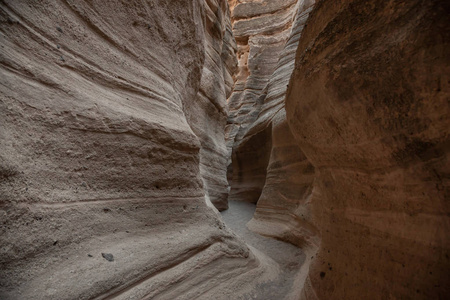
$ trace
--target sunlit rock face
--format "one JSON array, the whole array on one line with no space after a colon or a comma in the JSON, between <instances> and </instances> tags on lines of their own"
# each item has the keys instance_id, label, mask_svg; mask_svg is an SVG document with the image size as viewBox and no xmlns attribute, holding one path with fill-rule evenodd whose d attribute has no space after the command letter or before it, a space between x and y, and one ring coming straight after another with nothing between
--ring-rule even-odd
<instances>
[{"instance_id":1,"label":"sunlit rock face","mask_svg":"<svg viewBox=\"0 0 450 300\"><path fill-rule=\"evenodd\" d=\"M312 219L320 231L321 242L318 254L313 258L302 299L444 299L450 293L449 256L450 245L449 196L449 94L449 51L450 33L448 20L449 6L445 1L365 1L359 0L333 1L317 2L302 34L296 56L296 69L290 82L286 103L287 118L291 129L299 146L316 170L315 190L318 196L312 199Z\"/></svg>"},{"instance_id":2,"label":"sunlit rock face","mask_svg":"<svg viewBox=\"0 0 450 300\"><path fill-rule=\"evenodd\" d=\"M227 12L227 3L195 0L115 1L3 1L0 5L1 38L0 121L0 299L230 299L251 289L274 274L274 268L267 269L269 262L261 260L228 230L205 200L205 188L210 199L220 207L225 207L225 169L223 131L225 123L225 99L232 85L234 49Z\"/></svg>"}]
</instances>

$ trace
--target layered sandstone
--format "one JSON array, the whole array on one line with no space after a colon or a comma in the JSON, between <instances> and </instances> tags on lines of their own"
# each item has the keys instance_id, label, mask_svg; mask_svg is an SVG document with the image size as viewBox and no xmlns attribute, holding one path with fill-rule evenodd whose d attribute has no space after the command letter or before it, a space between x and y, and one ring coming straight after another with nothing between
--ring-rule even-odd
<instances>
[{"instance_id":1,"label":"layered sandstone","mask_svg":"<svg viewBox=\"0 0 450 300\"><path fill-rule=\"evenodd\" d=\"M314 0L229 0L231 15L226 0L84 1L7 1L0 3L0 73L0 299L226 299L273 298L282 293L288 299L441 299L450 294L449 181L449 81L450 7L442 1L320 0L313 8ZM255 215L247 226L254 231L288 241L302 249L292 257L272 260L242 241L226 227L211 204L220 210L227 209L227 164L231 187L229 199L257 203ZM269 246L274 259L280 249Z\"/></svg>"},{"instance_id":2,"label":"layered sandstone","mask_svg":"<svg viewBox=\"0 0 450 300\"><path fill-rule=\"evenodd\" d=\"M249 291L255 285L276 275L277 269L270 260L261 259L224 226L215 211L206 205L204 187L208 190L209 197L224 208L224 142L221 138L225 121L224 100L230 88L234 54L226 3L196 0L188 1L161 0L149 2L97 1L5 1L0 4L1 36L0 129L0 299L229 299ZM223 176L216 183L209 178Z\"/></svg>"},{"instance_id":3,"label":"layered sandstone","mask_svg":"<svg viewBox=\"0 0 450 300\"><path fill-rule=\"evenodd\" d=\"M321 241L319 251L312 261L302 299L445 299L450 292L449 257L450 246L449 191L449 118L450 30L448 21L449 7L444 1L381 1L346 0L342 1L319 1L311 14L300 40L296 58L296 66L286 100L286 108L289 124L299 146L317 171L312 200L312 222L320 229Z\"/></svg>"},{"instance_id":4,"label":"layered sandstone","mask_svg":"<svg viewBox=\"0 0 450 300\"><path fill-rule=\"evenodd\" d=\"M227 209L228 185L226 174L228 157L225 142L225 128L228 114L227 99L230 95L234 84L233 77L237 65L236 52L236 44L232 33L228 3L224 1L205 1L205 14L206 22L204 44L205 42L205 60L202 71L199 91L194 101L188 98L183 102L187 120L193 131L199 139L201 144L200 151L200 170L205 188L206 196L219 210Z\"/></svg>"},{"instance_id":5,"label":"layered sandstone","mask_svg":"<svg viewBox=\"0 0 450 300\"><path fill-rule=\"evenodd\" d=\"M288 41L280 55L277 66L270 79L266 88L266 96L257 119L250 126L243 139L242 144L251 142L253 136L266 132L270 137L265 139L271 141L270 156L269 163L266 170L264 187L258 199L256 212L253 219L248 225L253 231L286 240L303 248L308 247L317 247L319 240L317 229L311 224L312 213L310 209L314 176L314 168L307 159L295 141L286 120L284 101L289 80L294 67L296 49L306 21L315 1L298 1L295 10L295 15Z\"/></svg>"},{"instance_id":6,"label":"layered sandstone","mask_svg":"<svg viewBox=\"0 0 450 300\"><path fill-rule=\"evenodd\" d=\"M276 5L272 2L262 3L246 2L236 7L233 14L236 19L247 21L248 32L254 32L260 26L253 19L257 15L263 15L272 9L276 12L265 16L283 19L283 14L289 11L292 20L282 33L265 29L262 34L272 37L282 36L282 47L278 51L266 46L265 51L278 55L276 66L269 69L263 69L272 73L265 80L266 85L254 89L260 92L260 101L250 98L248 90L240 91L238 85L230 100L230 121L239 122L239 129L235 137L230 131L228 138L233 141L231 190L230 199L234 199L257 202L257 208L254 218L248 225L252 230L262 234L284 239L302 247L308 245L317 246L319 237L317 231L311 223L310 203L314 176L314 168L308 161L296 143L287 124L284 100L289 80L294 68L295 55L299 39L309 14L313 7L314 1L305 1L301 0ZM260 61L250 56L247 65L256 65L255 71L251 69L244 86L251 85L251 77L257 77L260 69L266 65L267 57L257 57ZM243 106L235 113L240 114L242 121L232 119L233 105L237 95ZM239 43L239 23L235 21L234 30ZM253 8L261 4L261 13L256 13ZM233 126L237 124L230 124L227 129ZM251 110L247 109L253 103ZM242 70L242 60L240 66Z\"/></svg>"},{"instance_id":7,"label":"layered sandstone","mask_svg":"<svg viewBox=\"0 0 450 300\"><path fill-rule=\"evenodd\" d=\"M237 42L238 50L239 70L233 92L228 101L230 111L228 121L226 136L230 160L229 164L230 200L256 202L260 196L266 177L266 169L269 162L271 147L271 128L267 126L255 134L245 135L258 117L267 94L267 86L277 66L291 32L292 23L295 16L297 0L285 0L277 2L265 0L263 1L248 1L236 4L232 0L232 14L233 32Z\"/></svg>"}]
</instances>

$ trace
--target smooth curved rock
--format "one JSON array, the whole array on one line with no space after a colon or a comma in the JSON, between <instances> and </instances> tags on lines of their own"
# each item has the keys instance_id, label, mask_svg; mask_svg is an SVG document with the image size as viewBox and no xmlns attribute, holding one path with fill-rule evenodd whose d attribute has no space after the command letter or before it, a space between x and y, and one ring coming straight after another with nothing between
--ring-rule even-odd
<instances>
[{"instance_id":1,"label":"smooth curved rock","mask_svg":"<svg viewBox=\"0 0 450 300\"><path fill-rule=\"evenodd\" d=\"M296 12L289 38L281 54L276 68L269 81L267 88L267 93L257 119L251 124L241 144L251 143L250 137L271 128L270 137L270 160L266 170L264 186L257 203L257 208L253 219L248 225L250 229L261 234L274 237L288 241L304 249L309 248L313 249L318 246L320 239L320 234L312 223L311 202L313 194L314 169L296 143L287 123L284 105L284 100L290 77L294 69L295 55L299 40L306 21L313 7L314 1L299 1L295 7Z\"/></svg>"},{"instance_id":2,"label":"smooth curved rock","mask_svg":"<svg viewBox=\"0 0 450 300\"><path fill-rule=\"evenodd\" d=\"M233 76L237 66L236 51L236 44L231 29L228 3L224 1L205 1L206 14L205 43L205 61L202 72L199 91L195 100L187 98L183 104L187 120L193 131L199 139L201 144L200 153L200 170L204 184L207 198L219 210L227 209L228 183L226 174L228 158L225 143L225 128L228 114L227 99L230 95L234 83Z\"/></svg>"},{"instance_id":3,"label":"smooth curved rock","mask_svg":"<svg viewBox=\"0 0 450 300\"><path fill-rule=\"evenodd\" d=\"M267 166L269 162L271 147L270 139L271 129L267 126L251 134L246 134L257 120L266 98L268 85L272 75L279 65L279 60L283 55L286 43L290 36L292 23L296 12L297 2L292 0L279 2L267 1L252 1L232 4L232 16L233 30L238 46L239 71L233 92L228 101L230 111L226 131L227 146L230 159L228 177L231 189L229 199L256 203L262 191L265 182Z\"/></svg>"},{"instance_id":4,"label":"smooth curved rock","mask_svg":"<svg viewBox=\"0 0 450 300\"><path fill-rule=\"evenodd\" d=\"M232 156L232 168L234 175L239 181L231 181L232 192L230 198L257 202L257 208L254 217L248 225L250 229L261 234L274 237L288 241L304 249L308 248L313 253L320 241L320 234L313 224L311 208L311 201L313 195L314 168L308 161L298 146L287 124L284 106L284 100L289 80L294 69L295 55L304 25L313 7L314 1L297 1L289 3L289 8L293 16L292 25L287 34L287 39L281 51L276 53L280 57L263 91L263 100L261 104L246 116L247 126L239 131L235 138ZM250 1L247 5L257 5ZM233 14L236 16L236 8Z\"/></svg>"},{"instance_id":5,"label":"smooth curved rock","mask_svg":"<svg viewBox=\"0 0 450 300\"><path fill-rule=\"evenodd\" d=\"M218 142L212 149L203 149L205 127L209 130L223 130L225 111L213 106L220 118L211 125L210 109L214 99L220 107L231 86L232 46L226 19L226 4L215 5L214 1L180 0L134 1L3 1L0 5L1 39L0 60L0 85L0 299L229 299L250 292L257 285L276 276L277 266L248 247L226 228L215 211L206 205L204 181L213 200L215 188L207 178L208 169L202 159L216 157L221 164L224 147L220 132L210 138ZM189 105L198 100L202 92L207 98L194 115ZM211 77L207 75L217 64L219 71ZM213 50L220 50L219 54L204 59ZM209 9L218 7L212 16Z\"/></svg>"},{"instance_id":6,"label":"smooth curved rock","mask_svg":"<svg viewBox=\"0 0 450 300\"><path fill-rule=\"evenodd\" d=\"M445 1L363 1L359 0L333 1L319 1L311 14L301 38L296 58L296 68L289 85L286 108L289 125L301 149L316 169L315 189L319 197L312 200L313 223L320 229L321 241L319 251L311 264L302 299L443 299L450 293L449 256L450 247L449 191L449 134L450 126L449 89L450 59L448 49L450 45L449 6Z\"/></svg>"}]
</instances>

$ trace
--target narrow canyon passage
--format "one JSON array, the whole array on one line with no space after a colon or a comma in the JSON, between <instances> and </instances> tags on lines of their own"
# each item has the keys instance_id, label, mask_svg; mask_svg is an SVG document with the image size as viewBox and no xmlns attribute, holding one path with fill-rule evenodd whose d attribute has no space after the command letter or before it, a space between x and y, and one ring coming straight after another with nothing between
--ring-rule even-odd
<instances>
[{"instance_id":1,"label":"narrow canyon passage","mask_svg":"<svg viewBox=\"0 0 450 300\"><path fill-rule=\"evenodd\" d=\"M447 299L450 294L450 16L450 1L437 0L233 0L1 0L0 5L0 300L322 300Z\"/></svg>"},{"instance_id":2,"label":"narrow canyon passage","mask_svg":"<svg viewBox=\"0 0 450 300\"><path fill-rule=\"evenodd\" d=\"M229 208L221 213L226 225L249 245L264 254L269 258L274 260L280 268L280 272L276 280L258 285L257 289L253 292L247 295L244 299L270 300L275 299L292 299L288 298L291 292L297 290L293 285L299 271L305 260L305 255L300 248L286 242L279 241L272 238L264 237L249 230L246 225L251 219L255 213L256 205L252 203L237 201L229 201Z\"/></svg>"}]
</instances>

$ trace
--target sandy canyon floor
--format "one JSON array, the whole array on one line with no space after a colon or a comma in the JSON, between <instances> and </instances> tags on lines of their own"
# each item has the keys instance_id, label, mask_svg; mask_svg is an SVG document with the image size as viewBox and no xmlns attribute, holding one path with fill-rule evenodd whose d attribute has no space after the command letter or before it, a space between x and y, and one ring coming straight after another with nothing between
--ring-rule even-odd
<instances>
[{"instance_id":1,"label":"sandy canyon floor","mask_svg":"<svg viewBox=\"0 0 450 300\"><path fill-rule=\"evenodd\" d=\"M230 201L228 210L222 212L221 214L226 224L230 228L249 245L258 250L276 262L279 266L281 271L276 280L268 283L262 284L257 288L257 291L245 296L245 299L270 300L277 299L284 299L288 298L296 276L305 260L305 255L299 248L287 243L270 238L264 237L249 230L246 225L252 217L256 209L256 205L248 202Z\"/></svg>"}]
</instances>

